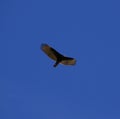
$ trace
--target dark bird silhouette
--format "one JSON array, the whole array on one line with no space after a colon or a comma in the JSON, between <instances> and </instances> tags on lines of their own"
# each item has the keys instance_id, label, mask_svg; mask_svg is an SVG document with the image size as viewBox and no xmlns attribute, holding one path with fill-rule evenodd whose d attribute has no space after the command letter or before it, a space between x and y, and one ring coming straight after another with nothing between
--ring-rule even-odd
<instances>
[{"instance_id":1,"label":"dark bird silhouette","mask_svg":"<svg viewBox=\"0 0 120 119\"><path fill-rule=\"evenodd\" d=\"M76 60L73 58L64 56L48 45L46 44L41 44L41 48L44 53L46 54L52 59L56 61L54 65L52 66L56 67L59 63L61 64L68 65L72 65L76 64Z\"/></svg>"}]
</instances>

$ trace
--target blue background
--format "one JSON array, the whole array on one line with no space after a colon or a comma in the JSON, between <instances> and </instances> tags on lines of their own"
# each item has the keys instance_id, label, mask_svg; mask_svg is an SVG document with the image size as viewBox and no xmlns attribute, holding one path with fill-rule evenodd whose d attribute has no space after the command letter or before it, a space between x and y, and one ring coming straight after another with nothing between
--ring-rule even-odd
<instances>
[{"instance_id":1,"label":"blue background","mask_svg":"<svg viewBox=\"0 0 120 119\"><path fill-rule=\"evenodd\" d=\"M17 0L1 0L0 3L0 119L120 119L120 4L119 0L72 0ZM60 65L56 68L53 68L54 61L50 60L40 49L40 43L47 43L63 54L77 59L77 64L74 66L68 66Z\"/></svg>"}]
</instances>

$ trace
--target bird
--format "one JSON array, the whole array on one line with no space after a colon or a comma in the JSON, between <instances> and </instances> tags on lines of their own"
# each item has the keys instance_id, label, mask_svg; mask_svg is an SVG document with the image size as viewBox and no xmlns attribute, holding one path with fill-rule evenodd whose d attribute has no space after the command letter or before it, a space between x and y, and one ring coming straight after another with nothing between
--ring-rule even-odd
<instances>
[{"instance_id":1,"label":"bird","mask_svg":"<svg viewBox=\"0 0 120 119\"><path fill-rule=\"evenodd\" d=\"M53 67L57 67L59 65L57 64L70 65L75 65L76 63L76 59L75 58L67 57L63 55L47 44L43 43L42 43L40 48L41 48L42 51L50 58L56 62L54 63Z\"/></svg>"}]
</instances>

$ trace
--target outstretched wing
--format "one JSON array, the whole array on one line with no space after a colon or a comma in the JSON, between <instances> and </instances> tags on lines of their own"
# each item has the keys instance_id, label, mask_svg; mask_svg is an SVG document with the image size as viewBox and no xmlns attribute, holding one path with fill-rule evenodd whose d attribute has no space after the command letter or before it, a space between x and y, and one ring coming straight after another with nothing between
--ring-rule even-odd
<instances>
[{"instance_id":1,"label":"outstretched wing","mask_svg":"<svg viewBox=\"0 0 120 119\"><path fill-rule=\"evenodd\" d=\"M62 61L59 63L66 65L75 65L76 64L76 60L73 58L68 57L64 57Z\"/></svg>"},{"instance_id":2,"label":"outstretched wing","mask_svg":"<svg viewBox=\"0 0 120 119\"><path fill-rule=\"evenodd\" d=\"M59 53L54 49L48 45L46 44L42 44L41 47L42 50L52 59L56 61L57 61L58 57L62 57L64 56Z\"/></svg>"},{"instance_id":3,"label":"outstretched wing","mask_svg":"<svg viewBox=\"0 0 120 119\"><path fill-rule=\"evenodd\" d=\"M61 54L57 51L48 45L47 44L43 44L42 43L41 48L45 53L46 54L52 59L56 61L56 63L54 65L55 68L59 63L66 65L72 65L76 64L76 60L74 58L66 57Z\"/></svg>"}]
</instances>

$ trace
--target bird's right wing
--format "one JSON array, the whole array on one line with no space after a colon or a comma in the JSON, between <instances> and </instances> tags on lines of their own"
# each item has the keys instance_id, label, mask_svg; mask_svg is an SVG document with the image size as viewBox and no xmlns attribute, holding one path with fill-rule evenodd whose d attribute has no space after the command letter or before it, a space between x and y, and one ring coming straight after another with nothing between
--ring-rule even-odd
<instances>
[{"instance_id":1,"label":"bird's right wing","mask_svg":"<svg viewBox=\"0 0 120 119\"><path fill-rule=\"evenodd\" d=\"M48 45L46 44L42 44L41 47L42 50L52 59L56 61L58 59L64 56L62 55L57 51Z\"/></svg>"}]
</instances>

